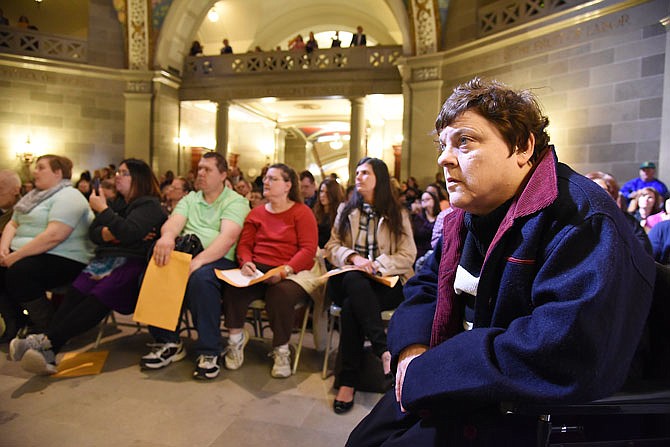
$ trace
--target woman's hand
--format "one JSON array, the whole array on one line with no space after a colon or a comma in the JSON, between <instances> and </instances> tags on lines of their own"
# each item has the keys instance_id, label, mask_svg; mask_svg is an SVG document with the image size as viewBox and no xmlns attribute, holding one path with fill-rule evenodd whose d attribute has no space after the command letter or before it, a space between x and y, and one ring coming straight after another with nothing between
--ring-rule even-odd
<instances>
[{"instance_id":1,"label":"woman's hand","mask_svg":"<svg viewBox=\"0 0 670 447\"><path fill-rule=\"evenodd\" d=\"M101 236L103 240L103 241L108 242L118 241L111 231L106 226L102 228L101 232Z\"/></svg>"},{"instance_id":2,"label":"woman's hand","mask_svg":"<svg viewBox=\"0 0 670 447\"><path fill-rule=\"evenodd\" d=\"M14 251L5 255L1 255L0 261L0 265L1 265L8 268L12 266L15 262L19 260L18 254L17 256Z\"/></svg>"},{"instance_id":3,"label":"woman's hand","mask_svg":"<svg viewBox=\"0 0 670 447\"><path fill-rule=\"evenodd\" d=\"M377 270L376 266L373 261L369 260L358 254L353 254L349 261L355 266L359 268L365 272L374 275Z\"/></svg>"},{"instance_id":4,"label":"woman's hand","mask_svg":"<svg viewBox=\"0 0 670 447\"><path fill-rule=\"evenodd\" d=\"M254 275L257 269L254 263L249 261L244 263L241 268L241 273L245 276L250 276Z\"/></svg>"},{"instance_id":5,"label":"woman's hand","mask_svg":"<svg viewBox=\"0 0 670 447\"><path fill-rule=\"evenodd\" d=\"M396 400L400 405L401 412L406 412L401 402L402 394L402 389L407 368L412 360L427 351L428 347L423 345L415 344L407 347L400 353L399 360L396 371L396 379L395 390Z\"/></svg>"},{"instance_id":6,"label":"woman's hand","mask_svg":"<svg viewBox=\"0 0 670 447\"><path fill-rule=\"evenodd\" d=\"M100 194L94 189L92 189L89 199L89 204L91 208L97 213L101 212L108 208L106 196Z\"/></svg>"}]
</instances>

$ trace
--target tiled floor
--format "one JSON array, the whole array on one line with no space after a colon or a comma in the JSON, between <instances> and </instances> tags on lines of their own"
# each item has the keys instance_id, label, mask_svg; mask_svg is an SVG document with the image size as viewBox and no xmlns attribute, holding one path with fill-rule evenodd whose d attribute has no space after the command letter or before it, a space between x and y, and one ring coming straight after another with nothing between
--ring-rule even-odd
<instances>
[{"instance_id":1,"label":"tiled floor","mask_svg":"<svg viewBox=\"0 0 670 447\"><path fill-rule=\"evenodd\" d=\"M252 340L245 350L245 365L238 371L223 371L219 378L211 382L197 382L192 379L193 356L159 371L141 371L137 364L151 338L145 331L135 334L127 328L116 331L111 326L99 349L110 351L102 374L65 379L32 376L22 370L19 364L7 360L7 345L0 345L0 446L152 446L272 446L342 446L351 430L369 411L379 398L379 394L357 393L354 409L346 415L335 415L332 410L332 377L322 381L320 373L322 355L311 348L311 335L307 337L310 345L304 348L297 374L287 379L270 378L271 359L267 357L271 345L262 341ZM74 339L68 350L91 350L95 331Z\"/></svg>"}]
</instances>

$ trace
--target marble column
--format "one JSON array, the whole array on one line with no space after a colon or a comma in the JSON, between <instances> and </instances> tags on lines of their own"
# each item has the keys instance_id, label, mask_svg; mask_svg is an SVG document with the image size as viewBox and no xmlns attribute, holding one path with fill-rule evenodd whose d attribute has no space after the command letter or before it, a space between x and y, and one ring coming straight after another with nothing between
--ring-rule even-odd
<instances>
[{"instance_id":1,"label":"marble column","mask_svg":"<svg viewBox=\"0 0 670 447\"><path fill-rule=\"evenodd\" d=\"M227 158L229 131L229 102L225 101L219 101L218 103L216 122L216 151Z\"/></svg>"},{"instance_id":2,"label":"marble column","mask_svg":"<svg viewBox=\"0 0 670 447\"><path fill-rule=\"evenodd\" d=\"M350 98L351 104L350 132L349 153L349 184L354 184L356 166L359 160L366 156L366 136L365 115L364 111L365 101L365 97Z\"/></svg>"},{"instance_id":3,"label":"marble column","mask_svg":"<svg viewBox=\"0 0 670 447\"><path fill-rule=\"evenodd\" d=\"M137 158L150 163L152 159L151 154L152 106L153 95L151 91L151 84L148 82L129 82L124 93L125 103L124 134L124 158Z\"/></svg>"}]
</instances>

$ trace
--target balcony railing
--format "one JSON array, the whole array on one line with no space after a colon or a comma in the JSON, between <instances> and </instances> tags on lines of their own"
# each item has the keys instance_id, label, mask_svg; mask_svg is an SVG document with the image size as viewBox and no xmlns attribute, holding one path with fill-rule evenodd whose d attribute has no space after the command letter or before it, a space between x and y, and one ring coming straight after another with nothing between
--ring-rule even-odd
<instances>
[{"instance_id":1,"label":"balcony railing","mask_svg":"<svg viewBox=\"0 0 670 447\"><path fill-rule=\"evenodd\" d=\"M551 14L570 7L584 2L584 0L502 0L478 9L478 31L480 37L495 33Z\"/></svg>"},{"instance_id":2,"label":"balcony railing","mask_svg":"<svg viewBox=\"0 0 670 447\"><path fill-rule=\"evenodd\" d=\"M367 47L320 49L310 54L292 51L277 51L219 55L213 56L190 56L186 58L184 78L190 78L214 77L224 75L246 75L256 73L267 73L309 71L346 70L361 69L368 70L393 68L402 54L402 46L375 46Z\"/></svg>"},{"instance_id":3,"label":"balcony railing","mask_svg":"<svg viewBox=\"0 0 670 447\"><path fill-rule=\"evenodd\" d=\"M85 62L87 58L87 42L83 40L49 34L36 31L19 28L0 25L0 52L33 56L79 62Z\"/></svg>"}]
</instances>

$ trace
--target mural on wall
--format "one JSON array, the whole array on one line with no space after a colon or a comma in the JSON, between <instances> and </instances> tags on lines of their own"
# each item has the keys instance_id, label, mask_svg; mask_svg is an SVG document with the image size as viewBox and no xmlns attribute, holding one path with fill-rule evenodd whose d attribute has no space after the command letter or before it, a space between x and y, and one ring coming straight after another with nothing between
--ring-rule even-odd
<instances>
[{"instance_id":1,"label":"mural on wall","mask_svg":"<svg viewBox=\"0 0 670 447\"><path fill-rule=\"evenodd\" d=\"M173 1L174 0L151 0L151 11L152 33L153 35L157 35L162 27L165 18Z\"/></svg>"}]
</instances>

